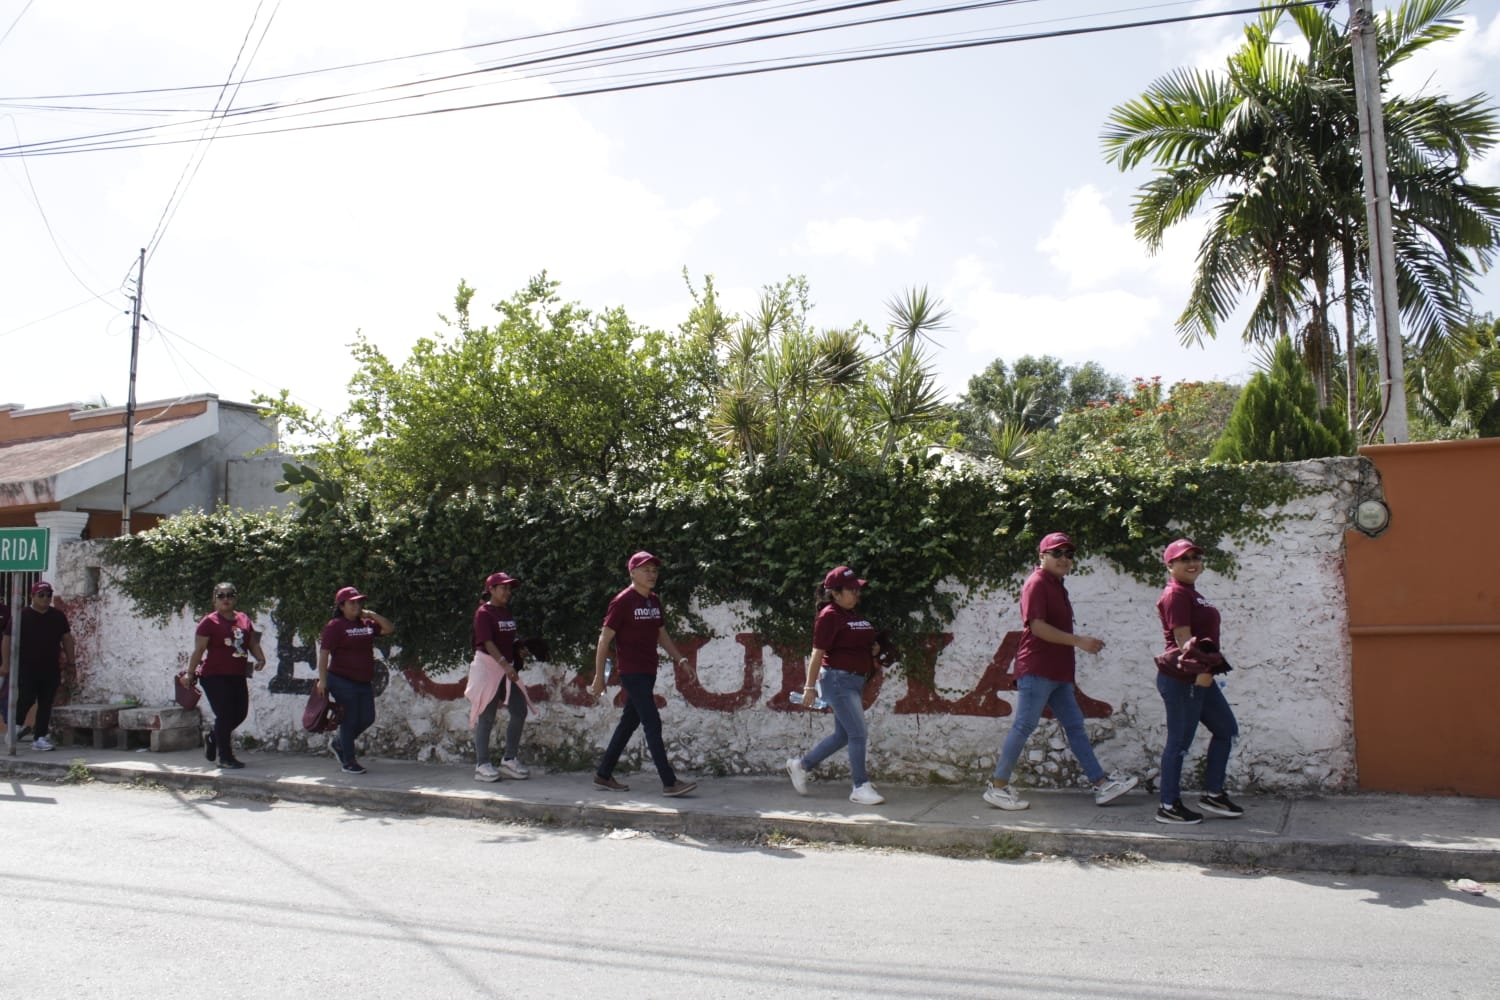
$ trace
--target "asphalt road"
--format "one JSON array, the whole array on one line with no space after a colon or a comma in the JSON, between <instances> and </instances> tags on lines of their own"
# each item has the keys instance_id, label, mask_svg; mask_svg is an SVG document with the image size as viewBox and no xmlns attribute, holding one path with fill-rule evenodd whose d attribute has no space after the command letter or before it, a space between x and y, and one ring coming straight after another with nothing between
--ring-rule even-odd
<instances>
[{"instance_id":1,"label":"asphalt road","mask_svg":"<svg viewBox=\"0 0 1500 1000\"><path fill-rule=\"evenodd\" d=\"M610 834L195 796L160 788L8 782L0 786L0 912L6 914L0 996L163 998L403 997L728 998L793 997L1271 998L1494 997L1500 980L1500 900L1455 892L1440 881L1211 870L1194 866L1111 862L963 860L867 849L687 842L616 830Z\"/></svg>"}]
</instances>

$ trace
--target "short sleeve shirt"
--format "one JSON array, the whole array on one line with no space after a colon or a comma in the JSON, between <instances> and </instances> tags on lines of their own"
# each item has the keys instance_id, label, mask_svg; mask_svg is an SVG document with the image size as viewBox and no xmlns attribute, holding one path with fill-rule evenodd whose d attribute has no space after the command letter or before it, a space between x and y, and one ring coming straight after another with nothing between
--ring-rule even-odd
<instances>
[{"instance_id":1,"label":"short sleeve shirt","mask_svg":"<svg viewBox=\"0 0 1500 1000\"><path fill-rule=\"evenodd\" d=\"M874 672L874 664L870 649L875 640L875 630L872 624L855 610L846 610L831 602L819 611L814 623L813 644L815 649L824 650L826 654L825 667L867 676Z\"/></svg>"},{"instance_id":2,"label":"short sleeve shirt","mask_svg":"<svg viewBox=\"0 0 1500 1000\"><path fill-rule=\"evenodd\" d=\"M198 624L195 635L208 638L207 648L199 672L205 676L244 676L249 662L249 646L256 632L252 621L245 613L236 611L227 622L216 612L206 615Z\"/></svg>"},{"instance_id":3,"label":"short sleeve shirt","mask_svg":"<svg viewBox=\"0 0 1500 1000\"><path fill-rule=\"evenodd\" d=\"M602 625L615 632L616 668L620 674L656 673L658 665L657 651L659 632L664 625L664 617L661 603L655 592L644 597L633 585L622 591L612 600Z\"/></svg>"},{"instance_id":4,"label":"short sleeve shirt","mask_svg":"<svg viewBox=\"0 0 1500 1000\"><path fill-rule=\"evenodd\" d=\"M1217 609L1191 585L1173 579L1168 582L1156 604L1163 629L1167 651L1177 650L1178 646L1172 630L1179 627L1187 627L1193 637L1210 639L1219 645L1221 617Z\"/></svg>"},{"instance_id":5,"label":"short sleeve shirt","mask_svg":"<svg viewBox=\"0 0 1500 1000\"><path fill-rule=\"evenodd\" d=\"M1039 619L1064 632L1072 633L1074 622L1070 598L1062 580L1038 567L1024 582L1020 603L1023 631L1015 662L1015 673L1017 677L1033 674L1058 682L1072 683L1075 678L1075 650L1073 646L1045 641L1033 633L1029 623Z\"/></svg>"},{"instance_id":6,"label":"short sleeve shirt","mask_svg":"<svg viewBox=\"0 0 1500 1000\"><path fill-rule=\"evenodd\" d=\"M320 638L320 646L330 653L329 672L351 680L368 683L374 680L374 642L380 631L379 625L372 620L361 618L352 621L341 614L326 623Z\"/></svg>"},{"instance_id":7,"label":"short sleeve shirt","mask_svg":"<svg viewBox=\"0 0 1500 1000\"><path fill-rule=\"evenodd\" d=\"M18 649L13 644L12 655L23 672L60 671L60 658L63 636L70 632L70 625L64 613L51 606L39 613L29 605L20 609L21 632Z\"/></svg>"},{"instance_id":8,"label":"short sleeve shirt","mask_svg":"<svg viewBox=\"0 0 1500 1000\"><path fill-rule=\"evenodd\" d=\"M515 663L516 622L508 607L495 606L487 601L480 604L474 615L472 630L472 645L475 650L482 650L486 641L494 643L505 661Z\"/></svg>"}]
</instances>

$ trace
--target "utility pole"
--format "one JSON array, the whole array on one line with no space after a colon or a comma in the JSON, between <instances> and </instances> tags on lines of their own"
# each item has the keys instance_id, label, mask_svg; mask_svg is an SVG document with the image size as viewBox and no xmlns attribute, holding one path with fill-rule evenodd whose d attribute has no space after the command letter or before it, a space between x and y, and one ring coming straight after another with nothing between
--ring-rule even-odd
<instances>
[{"instance_id":1,"label":"utility pole","mask_svg":"<svg viewBox=\"0 0 1500 1000\"><path fill-rule=\"evenodd\" d=\"M137 283L133 299L131 349L128 392L126 409L123 487L120 535L124 537L130 535L131 515L129 482L133 453L133 436L136 395L136 381L138 350L143 297L143 279L145 251L142 247L139 257Z\"/></svg>"},{"instance_id":2,"label":"utility pole","mask_svg":"<svg viewBox=\"0 0 1500 1000\"><path fill-rule=\"evenodd\" d=\"M1381 430L1387 443L1401 443L1409 440L1402 337L1398 302L1389 177L1381 91L1381 76L1376 31L1369 0L1349 0L1350 28L1366 202L1373 321L1380 380L1382 410L1373 430ZM1354 358L1348 358L1348 377L1354 379Z\"/></svg>"}]
</instances>

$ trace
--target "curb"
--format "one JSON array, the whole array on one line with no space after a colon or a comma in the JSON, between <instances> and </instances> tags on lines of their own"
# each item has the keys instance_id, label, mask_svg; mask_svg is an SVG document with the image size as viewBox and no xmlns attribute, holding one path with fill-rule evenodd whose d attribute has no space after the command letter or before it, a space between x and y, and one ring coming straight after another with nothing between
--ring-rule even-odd
<instances>
[{"instance_id":1,"label":"curb","mask_svg":"<svg viewBox=\"0 0 1500 1000\"><path fill-rule=\"evenodd\" d=\"M113 765L87 765L94 780L122 784L145 781L180 790L335 807L575 829L634 829L656 834L686 836L710 840L752 840L774 836L855 846L984 855L1003 847L1078 858L1140 856L1152 861L1190 863L1216 867L1262 868L1309 872L1448 879L1463 876L1485 881L1500 881L1500 852L1455 849L1405 843L1334 839L1246 837L1175 837L1158 834L1051 827L971 827L940 823L874 822L858 818L817 818L773 812L712 812L639 805L529 802L500 795L419 789L354 788L307 781L174 771L145 771ZM59 784L72 762L21 761L0 757L0 775Z\"/></svg>"}]
</instances>

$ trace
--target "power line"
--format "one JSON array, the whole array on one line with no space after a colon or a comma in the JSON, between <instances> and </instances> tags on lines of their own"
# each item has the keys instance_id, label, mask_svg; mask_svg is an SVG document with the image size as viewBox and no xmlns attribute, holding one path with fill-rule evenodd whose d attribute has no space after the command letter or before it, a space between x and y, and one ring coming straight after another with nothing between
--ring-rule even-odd
<instances>
[{"instance_id":1,"label":"power line","mask_svg":"<svg viewBox=\"0 0 1500 1000\"><path fill-rule=\"evenodd\" d=\"M756 61L741 68L706 67L705 71L653 80L583 88L547 94L398 113L265 129L248 128L260 122L246 122L244 130L225 132L225 138L270 135L413 118L578 97L598 95L795 70L961 50L1178 24L1235 16L1259 14L1272 9L1289 9L1322 5L1327 0L1290 0L1273 8L1258 6L1115 23L911 46L890 46L876 51L806 57L781 57ZM91 142L85 140L119 134L118 132L58 141L74 143L23 152L17 149L0 149L0 158L21 155L52 155L181 144L195 139L145 138L138 142ZM264 120L278 121L412 99L403 96L339 108L294 112Z\"/></svg>"},{"instance_id":2,"label":"power line","mask_svg":"<svg viewBox=\"0 0 1500 1000\"><path fill-rule=\"evenodd\" d=\"M217 115L217 122L209 135L206 127L200 146L191 154L170 195L151 238L146 244L146 258L152 256L187 192L206 157L209 145L217 135L224 121L223 115ZM264 0L259 0L223 87L215 103L215 112L233 80L234 75L259 16ZM280 6L280 0L276 4L266 22L241 76L242 81L260 48ZM224 104L225 113L230 108L239 89L237 85Z\"/></svg>"},{"instance_id":3,"label":"power line","mask_svg":"<svg viewBox=\"0 0 1500 1000\"><path fill-rule=\"evenodd\" d=\"M6 29L3 35L0 35L0 45L4 44L16 26L28 11L34 2L34 0L27 0L27 2Z\"/></svg>"}]
</instances>

